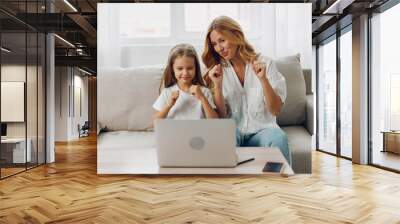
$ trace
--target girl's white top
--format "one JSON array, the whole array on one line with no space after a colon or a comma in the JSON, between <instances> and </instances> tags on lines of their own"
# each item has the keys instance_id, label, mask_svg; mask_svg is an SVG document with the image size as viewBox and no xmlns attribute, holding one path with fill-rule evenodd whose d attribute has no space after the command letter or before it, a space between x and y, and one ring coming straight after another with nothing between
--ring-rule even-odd
<instances>
[{"instance_id":1,"label":"girl's white top","mask_svg":"<svg viewBox=\"0 0 400 224\"><path fill-rule=\"evenodd\" d=\"M179 90L179 96L173 107L169 110L167 117L169 119L197 119L206 118L200 101L196 97L189 94L181 90L180 89L177 84L170 87L164 88L161 93L153 105L153 108L157 110L157 111L161 111L167 104L170 98L173 91ZM212 95L209 89L205 87L200 87L204 95L213 109L217 108L216 107L213 100Z\"/></svg>"}]
</instances>

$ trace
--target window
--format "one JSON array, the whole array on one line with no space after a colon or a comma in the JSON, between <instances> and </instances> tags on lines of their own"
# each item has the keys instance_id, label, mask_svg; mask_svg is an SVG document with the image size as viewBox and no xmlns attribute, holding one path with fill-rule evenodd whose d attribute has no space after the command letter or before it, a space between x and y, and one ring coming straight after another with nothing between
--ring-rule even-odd
<instances>
[{"instance_id":1,"label":"window","mask_svg":"<svg viewBox=\"0 0 400 224\"><path fill-rule=\"evenodd\" d=\"M340 30L338 35L334 35L321 42L318 49L318 87L317 100L318 98L317 119L318 131L317 146L318 150L334 154L340 157L351 159L352 157L352 73L352 24Z\"/></svg>"},{"instance_id":2,"label":"window","mask_svg":"<svg viewBox=\"0 0 400 224\"><path fill-rule=\"evenodd\" d=\"M390 119L389 117L390 123L390 130L400 130L400 102L399 98L400 94L400 73L392 73L394 74L390 74Z\"/></svg>"},{"instance_id":3,"label":"window","mask_svg":"<svg viewBox=\"0 0 400 224\"><path fill-rule=\"evenodd\" d=\"M139 44L171 44L183 39L197 40L202 43L204 34L211 21L218 16L226 15L234 19L239 23L249 39L259 38L259 33L256 31L261 29L261 10L259 4L216 3L187 3L183 4L173 3L154 4L150 3L138 4L119 4L119 34L122 41L122 45Z\"/></svg>"},{"instance_id":4,"label":"window","mask_svg":"<svg viewBox=\"0 0 400 224\"><path fill-rule=\"evenodd\" d=\"M170 36L171 31L170 4L120 4L120 38L133 38L156 37L166 37Z\"/></svg>"},{"instance_id":5,"label":"window","mask_svg":"<svg viewBox=\"0 0 400 224\"><path fill-rule=\"evenodd\" d=\"M45 99L45 80L46 38L45 34L29 27L19 26L3 26L0 30L0 42L1 48L0 67L1 81L0 90L1 94L0 103L1 114L11 115L8 120L6 116L1 116L2 138L6 138L9 143L0 144L0 179L10 176L45 163L46 155L45 143L46 137L45 112L46 108ZM39 6L45 3L42 1L37 1L28 3L19 2L21 16L26 15L26 12L31 13L41 12ZM9 99L17 99L22 101L19 107L7 107L7 103L16 104L18 102L6 100ZM0 17L4 20L11 22L17 22L12 18L0 11ZM22 118L11 116L16 114L21 114ZM21 97L11 97L9 96L20 95Z\"/></svg>"},{"instance_id":6,"label":"window","mask_svg":"<svg viewBox=\"0 0 400 224\"><path fill-rule=\"evenodd\" d=\"M245 4L247 5L231 4L221 3L215 4L217 3L197 4L188 4L184 4L185 25L184 32L204 32L207 28L211 21L218 16L225 15L230 17L239 22L243 26L243 30L248 31L252 30L251 29L250 14L251 10L247 10L252 6Z\"/></svg>"},{"instance_id":7,"label":"window","mask_svg":"<svg viewBox=\"0 0 400 224\"><path fill-rule=\"evenodd\" d=\"M318 113L318 128L319 132L318 143L318 149L328 152L336 154L336 39L333 40L319 47L319 59L318 96L318 102L319 106Z\"/></svg>"},{"instance_id":8,"label":"window","mask_svg":"<svg viewBox=\"0 0 400 224\"><path fill-rule=\"evenodd\" d=\"M400 130L400 64L398 58L398 54L400 51L400 34L397 29L400 18L400 3L387 10L378 14L374 14L371 20L372 47L371 64L372 68L371 77L371 100L370 98L371 109L370 113L372 123L370 132L372 136L372 152L371 156L373 164L397 170L400 170L400 155L387 151L383 143L383 132L388 132L392 130Z\"/></svg>"},{"instance_id":9,"label":"window","mask_svg":"<svg viewBox=\"0 0 400 224\"><path fill-rule=\"evenodd\" d=\"M341 144L340 149L341 155L350 158L352 157L352 34L351 30L341 35L340 40L340 136L340 140Z\"/></svg>"}]
</instances>

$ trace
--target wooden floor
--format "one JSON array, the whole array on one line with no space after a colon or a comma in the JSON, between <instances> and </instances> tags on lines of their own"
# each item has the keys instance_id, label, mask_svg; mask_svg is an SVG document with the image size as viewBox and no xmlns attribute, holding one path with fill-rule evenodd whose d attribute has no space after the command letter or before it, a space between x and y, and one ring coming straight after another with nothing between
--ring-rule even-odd
<instances>
[{"instance_id":1,"label":"wooden floor","mask_svg":"<svg viewBox=\"0 0 400 224\"><path fill-rule=\"evenodd\" d=\"M290 178L267 176L139 176L127 175L97 176L96 171L96 139L91 137L66 144L56 144L56 163L39 167L0 181L0 223L178 223L375 223L400 223L400 175L368 166L352 165L350 161L336 158L319 152L313 152L313 175L296 175Z\"/></svg>"},{"instance_id":2,"label":"wooden floor","mask_svg":"<svg viewBox=\"0 0 400 224\"><path fill-rule=\"evenodd\" d=\"M25 170L34 168L38 165L36 163L34 164L30 163L32 164L27 163L27 167L25 167L25 164L18 164L17 167L11 167L9 166L5 168L1 168L1 178L3 178L25 171Z\"/></svg>"},{"instance_id":3,"label":"wooden floor","mask_svg":"<svg viewBox=\"0 0 400 224\"><path fill-rule=\"evenodd\" d=\"M1 176L2 178L18 173L26 170L25 166L24 168L1 168Z\"/></svg>"},{"instance_id":4,"label":"wooden floor","mask_svg":"<svg viewBox=\"0 0 400 224\"><path fill-rule=\"evenodd\" d=\"M373 163L379 165L393 169L398 170L400 170L400 154L393 153L389 152L382 152L378 150L375 150L373 156Z\"/></svg>"}]
</instances>

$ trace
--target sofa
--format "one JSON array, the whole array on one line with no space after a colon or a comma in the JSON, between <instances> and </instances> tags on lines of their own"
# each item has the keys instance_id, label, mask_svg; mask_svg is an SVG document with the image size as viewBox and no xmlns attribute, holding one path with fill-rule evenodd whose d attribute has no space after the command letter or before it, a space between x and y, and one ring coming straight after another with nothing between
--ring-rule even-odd
<instances>
[{"instance_id":1,"label":"sofa","mask_svg":"<svg viewBox=\"0 0 400 224\"><path fill-rule=\"evenodd\" d=\"M134 158L128 153L134 150L141 150L145 153L154 153L146 149L155 147L155 137L151 126L152 116L154 112L152 105L159 93L159 88L163 66L147 66L126 69L118 68L100 68L97 79L98 91L98 131L98 151L97 155L98 161L98 173L108 173L107 166L119 167L111 173L127 173L128 167L132 162L140 163L144 161L139 158ZM311 139L313 132L313 97L311 89L311 71L300 67L300 55L295 55L276 60L276 65L279 71L285 76L287 83L287 99L281 112L277 119L279 124L287 134L292 157L292 167L295 173L311 173Z\"/></svg>"},{"instance_id":2,"label":"sofa","mask_svg":"<svg viewBox=\"0 0 400 224\"><path fill-rule=\"evenodd\" d=\"M302 69L300 63L300 54L295 54L297 55L281 58L275 61L277 68L281 74L285 77L287 86L287 98L283 108L277 118L277 122L282 129L284 130L288 137L289 149L291 150L292 158L292 167L295 173L311 173L312 159L311 161L312 140L312 136L314 132L314 113L312 85L312 71L309 69Z\"/></svg>"}]
</instances>

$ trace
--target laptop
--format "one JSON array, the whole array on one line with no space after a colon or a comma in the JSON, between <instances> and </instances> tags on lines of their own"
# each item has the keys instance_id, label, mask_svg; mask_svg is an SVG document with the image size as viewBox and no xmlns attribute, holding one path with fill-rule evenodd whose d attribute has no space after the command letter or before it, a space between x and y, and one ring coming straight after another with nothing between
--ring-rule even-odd
<instances>
[{"instance_id":1,"label":"laptop","mask_svg":"<svg viewBox=\"0 0 400 224\"><path fill-rule=\"evenodd\" d=\"M238 157L236 151L235 122L230 119L214 119L184 120L161 119L156 121L155 128L157 152L158 163L160 167L235 167L238 161Z\"/></svg>"}]
</instances>

